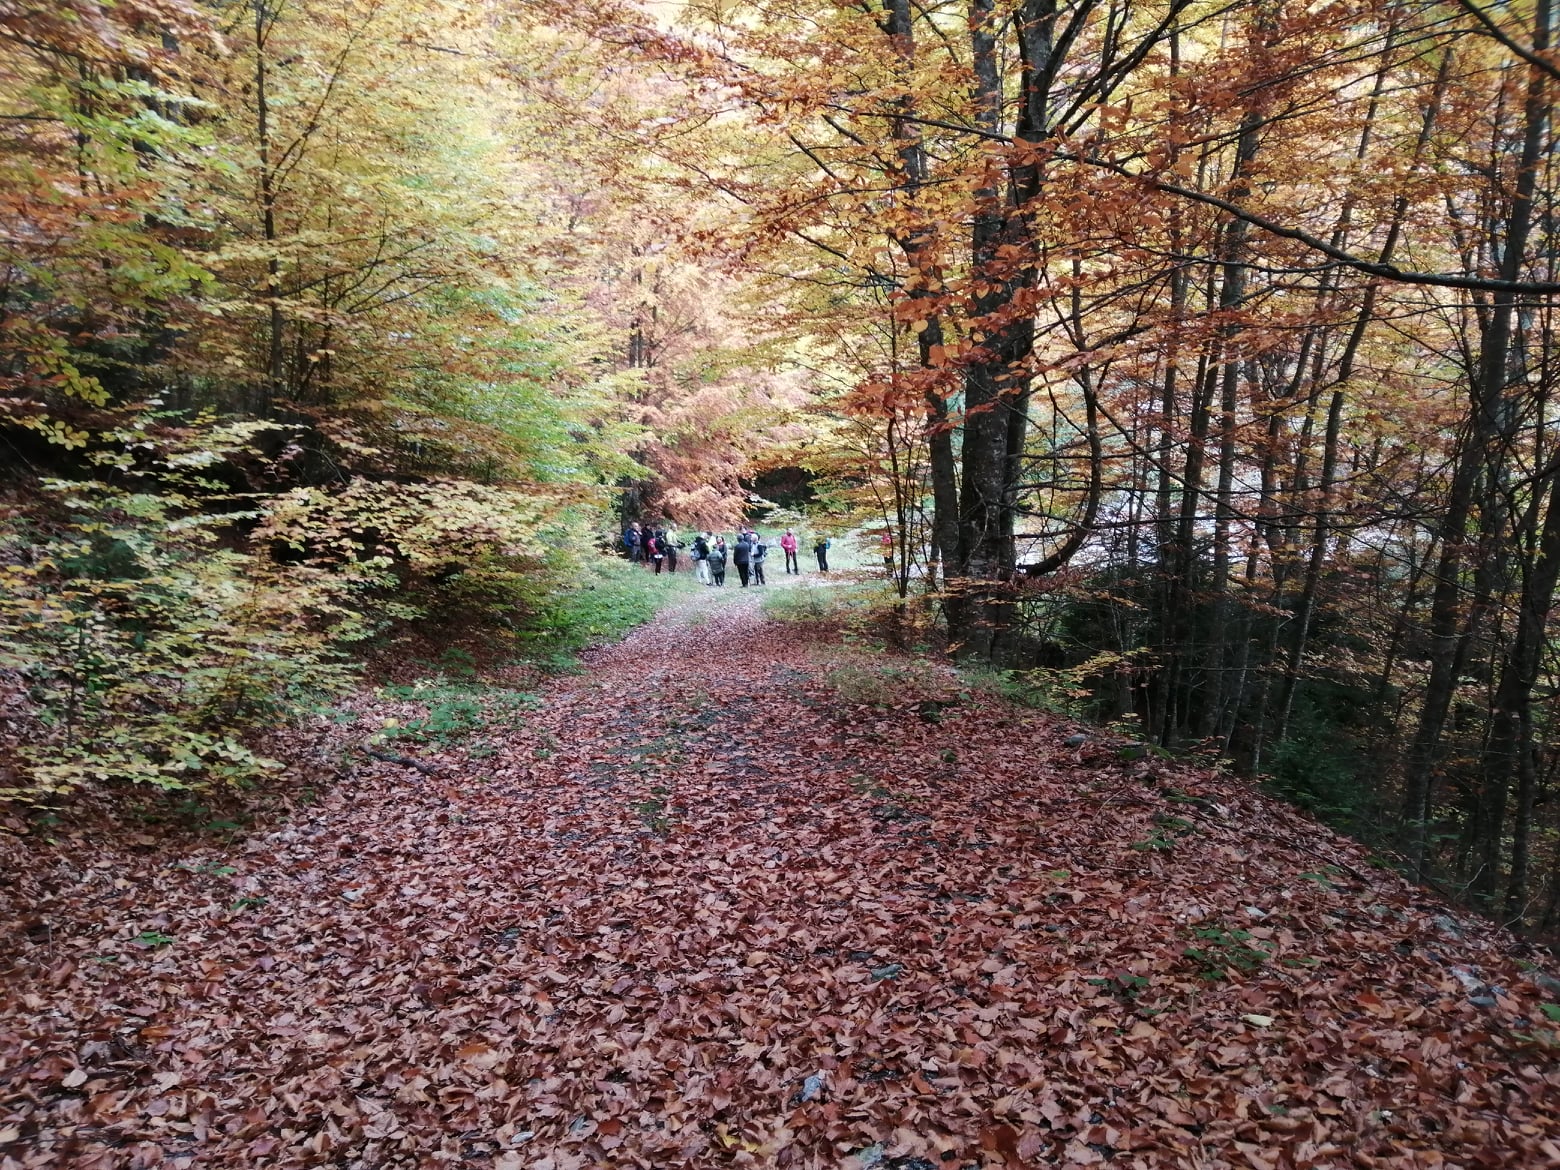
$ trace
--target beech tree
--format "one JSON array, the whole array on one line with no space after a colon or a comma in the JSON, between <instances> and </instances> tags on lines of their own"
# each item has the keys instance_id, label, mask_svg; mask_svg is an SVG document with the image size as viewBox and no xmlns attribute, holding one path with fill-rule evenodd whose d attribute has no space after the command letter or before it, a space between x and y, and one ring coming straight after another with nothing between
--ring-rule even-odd
<instances>
[{"instance_id":1,"label":"beech tree","mask_svg":"<svg viewBox=\"0 0 1560 1170\"><path fill-rule=\"evenodd\" d=\"M196 9L178 2L150 4L134 12L83 2L30 11L0 24L0 134L0 349L0 408L8 418L52 440L78 444L81 413L134 395L147 381L140 371L168 357L172 322L210 275L181 245L191 222L203 133L191 124L204 105L193 91L189 56L212 42Z\"/></svg>"},{"instance_id":2,"label":"beech tree","mask_svg":"<svg viewBox=\"0 0 1560 1170\"><path fill-rule=\"evenodd\" d=\"M1493 898L1509 856L1508 903L1526 888L1532 807L1542 780L1525 698L1545 668L1550 565L1541 552L1549 469L1542 444L1552 244L1532 210L1550 203L1548 9L1492 12L1473 3L1423 10L1388 3L1323 7L1036 5L913 8L888 2L809 12L759 6L697 8L701 42L641 28L637 42L684 62L740 92L758 111L751 165L705 167L742 205L750 260L791 282L798 307L828 290L827 331L838 354L841 323L854 311L863 339L880 335L883 292L916 345L856 370L854 393L832 399L856 421L877 412L871 475L900 484L891 438L917 403L927 457L915 488L888 494L932 518L915 560L945 560L951 585L937 596L963 654L1009 664L1035 661L1042 634L1072 641L1049 652L1099 661L1099 701L1166 745L1205 740L1252 769L1269 765L1305 788L1304 746L1345 692L1374 714L1351 733L1364 751L1407 750L1393 784L1370 785L1354 807L1400 823L1423 872L1450 863ZM1473 733L1468 724L1448 743L1448 714L1459 700L1484 708L1475 774L1440 764ZM1435 821L1453 820L1463 832L1456 856L1428 845ZM1470 669L1491 689L1470 694Z\"/></svg>"}]
</instances>

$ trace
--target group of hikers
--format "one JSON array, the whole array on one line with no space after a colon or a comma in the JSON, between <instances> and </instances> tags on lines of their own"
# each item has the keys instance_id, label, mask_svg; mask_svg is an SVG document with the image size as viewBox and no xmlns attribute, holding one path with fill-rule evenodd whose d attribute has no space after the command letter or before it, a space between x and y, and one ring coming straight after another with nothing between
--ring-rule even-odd
<instances>
[{"instance_id":1,"label":"group of hikers","mask_svg":"<svg viewBox=\"0 0 1560 1170\"><path fill-rule=\"evenodd\" d=\"M644 564L658 574L664 569L675 574L681 549L688 548L693 560L697 579L707 586L724 587L728 561L735 570L742 586L765 584L765 563L770 550L761 534L753 529L742 529L729 545L724 535L706 531L695 536L688 546L663 527L633 522L623 532L622 541L627 557L631 562ZM788 527L777 543L784 554L786 574L800 574L797 552L800 543L793 530ZM828 572L827 554L831 544L827 537L818 536L813 547L820 572Z\"/></svg>"}]
</instances>

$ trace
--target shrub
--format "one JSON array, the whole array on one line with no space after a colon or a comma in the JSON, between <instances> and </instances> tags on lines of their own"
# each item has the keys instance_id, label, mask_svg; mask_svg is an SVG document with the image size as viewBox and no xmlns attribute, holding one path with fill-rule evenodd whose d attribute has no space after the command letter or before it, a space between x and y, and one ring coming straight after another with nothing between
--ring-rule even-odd
<instances>
[{"instance_id":1,"label":"shrub","mask_svg":"<svg viewBox=\"0 0 1560 1170\"><path fill-rule=\"evenodd\" d=\"M244 744L245 732L281 722L294 710L346 685L352 675L336 647L356 632L357 620L325 580L305 570L286 570L220 544L228 519L186 514L168 497L122 493L96 483L52 484L65 516L45 530L0 523L0 673L20 700L8 777L0 778L0 797L42 802L87 784L121 780L174 790L214 782L247 782L278 766Z\"/></svg>"},{"instance_id":2,"label":"shrub","mask_svg":"<svg viewBox=\"0 0 1560 1170\"><path fill-rule=\"evenodd\" d=\"M1351 689L1312 681L1298 695L1288 737L1270 749L1265 762L1265 787L1330 824L1355 834L1370 837L1376 824L1378 810L1368 753L1363 743L1358 712L1368 709L1366 697Z\"/></svg>"},{"instance_id":3,"label":"shrub","mask_svg":"<svg viewBox=\"0 0 1560 1170\"><path fill-rule=\"evenodd\" d=\"M355 479L336 486L243 492L245 485L286 475L286 427L195 419L177 427L153 414L130 412L114 429L86 434L76 467L85 478L30 485L20 509L0 516L0 798L47 804L79 789L129 783L167 790L250 783L280 766L254 752L255 732L284 724L353 684L362 643L428 627L481 636L502 630L499 645L561 665L585 644L615 637L652 616L671 590L691 587L691 574L657 580L586 548L594 517L581 500L454 479L408 483ZM444 646L448 673L475 675L477 658L461 646Z\"/></svg>"}]
</instances>

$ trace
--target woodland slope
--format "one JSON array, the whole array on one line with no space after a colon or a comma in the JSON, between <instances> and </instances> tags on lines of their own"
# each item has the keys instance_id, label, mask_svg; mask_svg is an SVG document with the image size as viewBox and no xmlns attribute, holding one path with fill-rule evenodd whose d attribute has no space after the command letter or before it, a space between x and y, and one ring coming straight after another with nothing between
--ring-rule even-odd
<instances>
[{"instance_id":1,"label":"woodland slope","mask_svg":"<svg viewBox=\"0 0 1560 1170\"><path fill-rule=\"evenodd\" d=\"M546 690L535 711L513 710L483 745L420 751L420 770L366 757L312 808L241 838L172 855L153 838L48 843L7 830L1 874L11 947L0 973L0 1166L13 1167L422 1167L750 1166L1537 1167L1560 1163L1560 1042L1542 1007L1557 991L1500 930L1459 919L1393 874L1372 870L1361 848L1232 779L1073 736L1072 725L939 684L895 707L850 704L829 680L873 664L762 617L755 596L707 591ZM350 738L418 714L406 701L363 699Z\"/></svg>"}]
</instances>

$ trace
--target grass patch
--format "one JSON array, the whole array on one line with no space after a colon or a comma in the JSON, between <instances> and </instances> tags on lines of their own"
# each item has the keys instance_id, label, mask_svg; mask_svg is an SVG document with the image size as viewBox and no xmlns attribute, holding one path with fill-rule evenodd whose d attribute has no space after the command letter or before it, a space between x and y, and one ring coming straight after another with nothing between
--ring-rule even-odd
<instances>
[{"instance_id":1,"label":"grass patch","mask_svg":"<svg viewBox=\"0 0 1560 1170\"><path fill-rule=\"evenodd\" d=\"M666 836L672 825L667 798L671 791L663 786L654 786L648 799L633 803L632 807L639 815L647 831L657 836Z\"/></svg>"},{"instance_id":2,"label":"grass patch","mask_svg":"<svg viewBox=\"0 0 1560 1170\"><path fill-rule=\"evenodd\" d=\"M529 663L560 673L578 669L578 653L591 646L613 642L652 620L660 610L673 601L700 588L692 572L655 574L617 558L599 557L585 562L571 587L550 593L541 611L533 619L534 628L520 633L520 657Z\"/></svg>"},{"instance_id":3,"label":"grass patch","mask_svg":"<svg viewBox=\"0 0 1560 1170\"><path fill-rule=\"evenodd\" d=\"M886 603L888 595L881 583L852 581L835 578L826 583L815 583L815 579L805 576L795 584L782 589L765 590L762 607L766 616L775 620L811 623L865 624L873 619Z\"/></svg>"},{"instance_id":4,"label":"grass patch","mask_svg":"<svg viewBox=\"0 0 1560 1170\"><path fill-rule=\"evenodd\" d=\"M901 704L932 700L954 706L957 698L947 673L928 662L916 659L886 659L838 662L837 657L833 666L824 672L823 679L845 703L886 708Z\"/></svg>"},{"instance_id":5,"label":"grass patch","mask_svg":"<svg viewBox=\"0 0 1560 1170\"><path fill-rule=\"evenodd\" d=\"M381 742L396 740L444 749L464 744L470 757L481 758L492 755L496 749L481 733L490 728L512 727L519 723L525 713L539 705L539 699L532 693L488 684L474 678L441 676L423 679L411 684L385 686L380 692L383 698L421 705L424 713L401 722L389 722L375 738Z\"/></svg>"}]
</instances>

